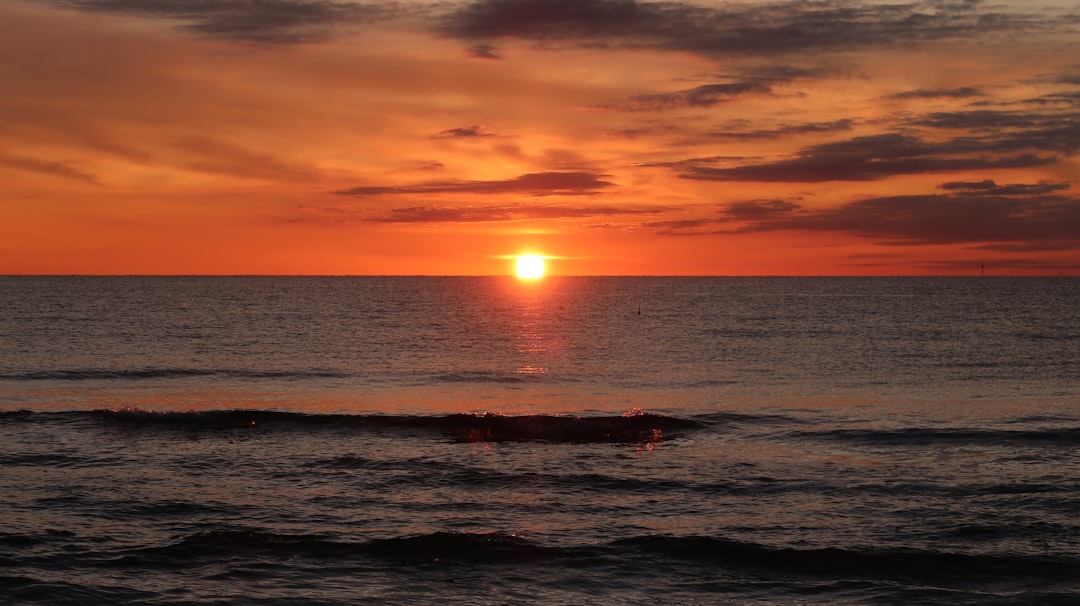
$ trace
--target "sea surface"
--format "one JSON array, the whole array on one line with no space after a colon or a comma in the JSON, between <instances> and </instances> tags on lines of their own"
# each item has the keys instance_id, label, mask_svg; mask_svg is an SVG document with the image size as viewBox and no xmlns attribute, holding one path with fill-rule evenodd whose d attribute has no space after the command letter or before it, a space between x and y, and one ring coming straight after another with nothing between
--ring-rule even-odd
<instances>
[{"instance_id":1,"label":"sea surface","mask_svg":"<svg viewBox=\"0 0 1080 606\"><path fill-rule=\"evenodd\" d=\"M0 604L223 605L474 604L1080 604L1080 278L548 278L535 282L493 277L0 277Z\"/></svg>"}]
</instances>

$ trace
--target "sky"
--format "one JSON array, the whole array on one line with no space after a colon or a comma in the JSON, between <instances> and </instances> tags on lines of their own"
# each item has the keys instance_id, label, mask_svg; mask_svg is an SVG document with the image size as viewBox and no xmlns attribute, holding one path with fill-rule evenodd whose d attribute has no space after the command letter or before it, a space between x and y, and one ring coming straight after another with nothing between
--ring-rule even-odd
<instances>
[{"instance_id":1,"label":"sky","mask_svg":"<svg viewBox=\"0 0 1080 606\"><path fill-rule=\"evenodd\" d=\"M472 0L378 2L331 0L3 0L0 4L0 274L136 274L499 275L511 273L517 254L545 256L551 275L1080 275L1080 79L1080 6L1067 0L794 1Z\"/></svg>"}]
</instances>

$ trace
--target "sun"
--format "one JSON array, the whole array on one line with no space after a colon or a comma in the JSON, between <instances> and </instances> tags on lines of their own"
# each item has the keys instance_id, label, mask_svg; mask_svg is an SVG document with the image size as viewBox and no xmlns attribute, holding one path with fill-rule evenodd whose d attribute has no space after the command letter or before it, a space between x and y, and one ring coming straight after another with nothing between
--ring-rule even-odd
<instances>
[{"instance_id":1,"label":"sun","mask_svg":"<svg viewBox=\"0 0 1080 606\"><path fill-rule=\"evenodd\" d=\"M545 262L541 256L529 254L523 255L517 257L516 266L516 274L519 279L538 279L543 277L545 272Z\"/></svg>"}]
</instances>

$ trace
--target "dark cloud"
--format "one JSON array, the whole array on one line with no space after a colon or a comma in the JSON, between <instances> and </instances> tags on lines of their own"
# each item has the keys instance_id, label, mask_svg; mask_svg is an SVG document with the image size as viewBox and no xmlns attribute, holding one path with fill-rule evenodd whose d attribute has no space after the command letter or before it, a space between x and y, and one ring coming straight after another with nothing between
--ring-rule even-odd
<instances>
[{"instance_id":1,"label":"dark cloud","mask_svg":"<svg viewBox=\"0 0 1080 606\"><path fill-rule=\"evenodd\" d=\"M544 172L525 174L512 179L492 181L452 181L432 182L407 186L367 186L338 191L333 193L349 196L369 196L391 194L438 194L447 193L502 194L517 193L535 196L560 195L589 195L597 193L601 190L616 185L602 179L606 175L584 172Z\"/></svg>"},{"instance_id":2,"label":"dark cloud","mask_svg":"<svg viewBox=\"0 0 1080 606\"><path fill-rule=\"evenodd\" d=\"M879 197L856 201L835 208L816 210L793 204L760 203L755 206L733 205L725 209L718 221L739 223L741 233L787 230L799 231L840 232L877 240L887 244L981 244L999 246L1023 245L1028 250L1060 250L1063 242L1069 242L1073 248L1080 246L1080 199L1060 197L1038 197L1022 198L992 195L973 192L949 195L918 195Z\"/></svg>"},{"instance_id":3,"label":"dark cloud","mask_svg":"<svg viewBox=\"0 0 1080 606\"><path fill-rule=\"evenodd\" d=\"M909 121L909 125L941 129L950 129L965 130L975 132L983 132L1008 129L1031 128L1040 126L1048 120L1047 116L1035 113L986 110L976 110L974 111L944 112L933 112Z\"/></svg>"},{"instance_id":4,"label":"dark cloud","mask_svg":"<svg viewBox=\"0 0 1080 606\"><path fill-rule=\"evenodd\" d=\"M354 26L399 17L415 18L420 25L471 43L468 50L473 57L494 58L501 56L489 41L515 37L548 45L564 44L576 47L650 49L727 56L735 54L771 55L903 45L926 41L982 36L997 32L1015 34L1060 29L1070 21L1048 11L1031 14L996 12L994 7L983 8L981 2L945 2L929 0L892 4L861 2L790 1L751 3L638 2L634 0L479 0L456 6L410 2L303 0L38 0L74 8L180 21L187 30L244 41L263 43L293 43L325 40Z\"/></svg>"},{"instance_id":5,"label":"dark cloud","mask_svg":"<svg viewBox=\"0 0 1080 606\"><path fill-rule=\"evenodd\" d=\"M174 19L184 23L183 28L195 32L248 42L265 43L291 43L320 41L331 37L335 31L345 27L386 19L404 10L403 6L390 3L333 2L325 0L50 0L55 4L84 10L101 11L144 17Z\"/></svg>"},{"instance_id":6,"label":"dark cloud","mask_svg":"<svg viewBox=\"0 0 1080 606\"><path fill-rule=\"evenodd\" d=\"M1002 252L1035 252L1058 251L1074 251L1080 248L1080 244L1075 240L1066 240L1054 241L1042 240L1031 242L1014 242L998 244L989 244L970 247L979 250L988 250Z\"/></svg>"},{"instance_id":7,"label":"dark cloud","mask_svg":"<svg viewBox=\"0 0 1080 606\"><path fill-rule=\"evenodd\" d=\"M498 47L488 44L477 44L472 46L468 50L468 54L474 58L487 59L501 59L503 58Z\"/></svg>"},{"instance_id":8,"label":"dark cloud","mask_svg":"<svg viewBox=\"0 0 1080 606\"><path fill-rule=\"evenodd\" d=\"M662 235L705 235L717 233L715 227L718 222L716 219L700 219L670 220L643 223L641 227L653 230Z\"/></svg>"},{"instance_id":9,"label":"dark cloud","mask_svg":"<svg viewBox=\"0 0 1080 606\"><path fill-rule=\"evenodd\" d=\"M893 133L873 136L867 136L813 146L803 150L794 157L769 163L724 167L716 167L692 160L670 164L677 169L681 178L699 180L726 181L788 182L865 181L881 179L896 175L1043 166L1055 162L1056 158L1030 153L1019 153L1017 148L982 140L963 139L941 142L927 142L913 136Z\"/></svg>"},{"instance_id":10,"label":"dark cloud","mask_svg":"<svg viewBox=\"0 0 1080 606\"><path fill-rule=\"evenodd\" d=\"M1080 113L1049 113L984 110L955 112L937 112L909 121L907 125L942 130L959 130L980 135L953 140L953 145L962 146L966 142L971 151L979 150L1004 152L1010 150L1029 149L1073 155L1080 152Z\"/></svg>"},{"instance_id":11,"label":"dark cloud","mask_svg":"<svg viewBox=\"0 0 1080 606\"><path fill-rule=\"evenodd\" d=\"M643 162L634 165L640 167L664 167L680 169L680 170L692 167L712 165L719 163L727 163L744 162L752 160L760 160L760 157L732 156L707 156L672 162Z\"/></svg>"},{"instance_id":12,"label":"dark cloud","mask_svg":"<svg viewBox=\"0 0 1080 606\"><path fill-rule=\"evenodd\" d=\"M889 98L898 100L909 99L953 98L957 99L986 96L986 94L975 88L969 87L963 87L954 89L922 89L903 92L888 96Z\"/></svg>"},{"instance_id":13,"label":"dark cloud","mask_svg":"<svg viewBox=\"0 0 1080 606\"><path fill-rule=\"evenodd\" d=\"M1019 103L1040 106L1059 106L1069 108L1080 108L1080 92L1058 92L1045 95L1032 99L1025 100Z\"/></svg>"},{"instance_id":14,"label":"dark cloud","mask_svg":"<svg viewBox=\"0 0 1080 606\"><path fill-rule=\"evenodd\" d=\"M754 225L787 218L792 215L804 212L800 205L791 201L775 199L773 200L756 200L737 202L725 206L721 214L716 216L692 219L659 221L644 223L640 226L654 230L661 235L678 236L696 236L726 233L730 234L750 230L731 225L745 222Z\"/></svg>"},{"instance_id":15,"label":"dark cloud","mask_svg":"<svg viewBox=\"0 0 1080 606\"><path fill-rule=\"evenodd\" d=\"M722 131L708 133L708 137L743 141L767 139L777 139L790 136L822 134L847 131L852 129L855 120L847 119L835 120L837 121L791 125L786 125L773 129L763 129L747 131Z\"/></svg>"},{"instance_id":16,"label":"dark cloud","mask_svg":"<svg viewBox=\"0 0 1080 606\"><path fill-rule=\"evenodd\" d=\"M1045 166L1080 153L1080 114L977 110L957 112L937 112L904 121L905 132L865 136L807 147L789 157L763 163L724 163L705 158L668 163L684 179L722 181L784 182L870 181L901 175L938 173L952 171L977 171ZM747 133L714 133L713 136L738 139L795 134L802 128L797 126L773 131L751 131ZM822 131L830 128L843 129L851 123L839 121L818 126ZM930 131L926 137L918 135L917 131Z\"/></svg>"},{"instance_id":17,"label":"dark cloud","mask_svg":"<svg viewBox=\"0 0 1080 606\"><path fill-rule=\"evenodd\" d=\"M808 207L796 201L779 199L743 201L722 206L716 215L704 218L641 223L640 227L671 236L729 235L784 231L804 233L838 233L863 238L887 245L964 245L971 248L1010 252L1080 250L1080 198L1041 195L1038 191L1014 195L997 195L985 192L1000 187L982 182L956 183L958 193L875 197L823 209Z\"/></svg>"},{"instance_id":18,"label":"dark cloud","mask_svg":"<svg viewBox=\"0 0 1080 606\"><path fill-rule=\"evenodd\" d=\"M65 162L41 160L14 156L0 155L0 165L21 170L77 181L92 185L100 185L97 176L78 169Z\"/></svg>"},{"instance_id":19,"label":"dark cloud","mask_svg":"<svg viewBox=\"0 0 1080 606\"><path fill-rule=\"evenodd\" d=\"M918 42L981 36L996 32L1025 32L1059 28L1051 14L1013 14L981 9L981 2L950 2L930 1L886 4L850 2L798 2L699 4L687 2L638 2L631 0L477 0L445 16L444 33L467 40L486 40L510 37L546 43L593 47L643 48L693 52L712 55L753 54L771 55L826 50L845 50L910 44Z\"/></svg>"},{"instance_id":20,"label":"dark cloud","mask_svg":"<svg viewBox=\"0 0 1080 606\"><path fill-rule=\"evenodd\" d=\"M801 206L791 201L777 200L736 202L727 206L724 214L727 220L750 221L766 221L774 217L785 217L800 210Z\"/></svg>"},{"instance_id":21,"label":"dark cloud","mask_svg":"<svg viewBox=\"0 0 1080 606\"><path fill-rule=\"evenodd\" d=\"M726 83L703 85L690 89L668 93L632 96L606 108L626 111L648 111L665 110L689 107L708 107L727 102L749 93L770 93L772 88L767 84L751 82Z\"/></svg>"},{"instance_id":22,"label":"dark cloud","mask_svg":"<svg viewBox=\"0 0 1080 606\"><path fill-rule=\"evenodd\" d=\"M481 125L475 125L467 127L456 128L445 130L433 136L433 138L441 139L464 138L493 137L495 134L483 132L484 127Z\"/></svg>"},{"instance_id":23,"label":"dark cloud","mask_svg":"<svg viewBox=\"0 0 1080 606\"><path fill-rule=\"evenodd\" d=\"M670 209L646 208L620 208L596 206L588 207L574 207L547 205L506 205L502 206L468 207L444 207L422 206L391 209L386 215L368 219L373 222L398 223L443 223L498 222L526 220L544 220L607 216L655 214Z\"/></svg>"},{"instance_id":24,"label":"dark cloud","mask_svg":"<svg viewBox=\"0 0 1080 606\"><path fill-rule=\"evenodd\" d=\"M1072 186L1068 183L1053 183L1042 181L1036 184L1018 184L998 185L995 181L987 179L979 182L949 182L943 183L938 187L945 190L975 191L988 195L996 195L1000 196L1011 195L1044 195L1068 189Z\"/></svg>"},{"instance_id":25,"label":"dark cloud","mask_svg":"<svg viewBox=\"0 0 1080 606\"><path fill-rule=\"evenodd\" d=\"M603 109L612 109L624 111L653 111L686 108L706 108L725 103L750 95L764 95L772 93L775 85L805 78L820 77L828 73L823 70L811 70L785 65L750 67L731 75L714 75L709 77L726 80L726 82L705 84L693 88L671 92L633 96L602 106Z\"/></svg>"},{"instance_id":26,"label":"dark cloud","mask_svg":"<svg viewBox=\"0 0 1080 606\"><path fill-rule=\"evenodd\" d=\"M631 0L483 0L466 5L448 18L447 30L461 37L472 39L485 39L507 37L554 39L615 36L647 29L651 18L655 16L654 10Z\"/></svg>"}]
</instances>

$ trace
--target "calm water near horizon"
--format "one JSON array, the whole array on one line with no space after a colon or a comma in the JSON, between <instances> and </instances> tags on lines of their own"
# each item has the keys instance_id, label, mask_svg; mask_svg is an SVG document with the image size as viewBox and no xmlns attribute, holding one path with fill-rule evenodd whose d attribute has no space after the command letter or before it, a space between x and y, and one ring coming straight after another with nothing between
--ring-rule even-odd
<instances>
[{"instance_id":1,"label":"calm water near horizon","mask_svg":"<svg viewBox=\"0 0 1080 606\"><path fill-rule=\"evenodd\" d=\"M490 277L6 277L0 277L0 590L2 604L632 604L1076 604L1080 593L1080 278L762 278L550 277L536 283Z\"/></svg>"}]
</instances>

